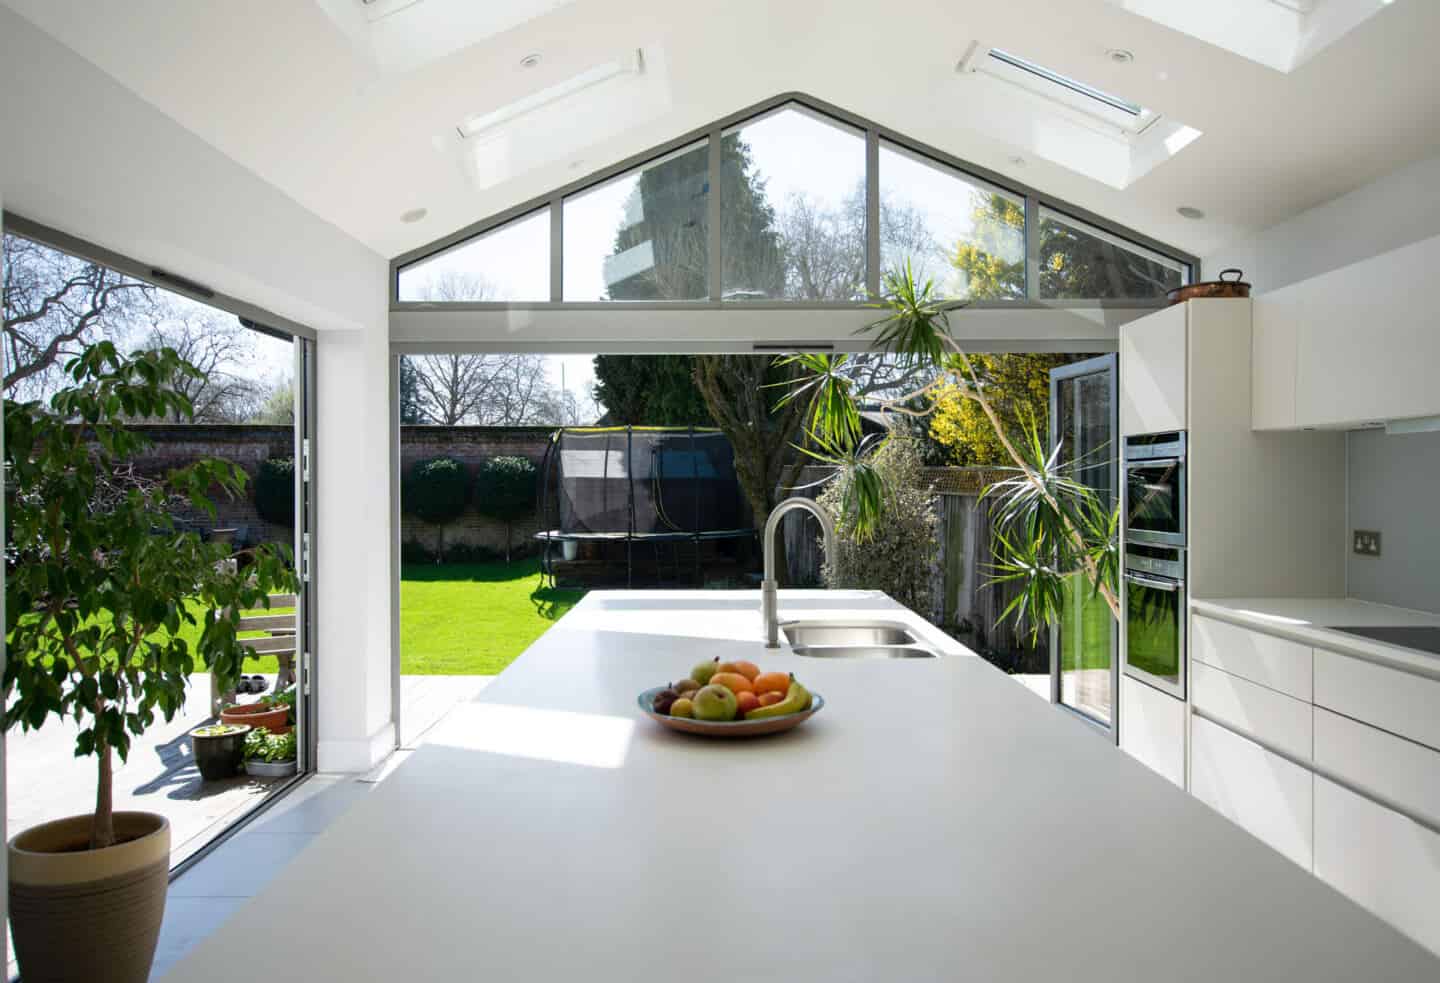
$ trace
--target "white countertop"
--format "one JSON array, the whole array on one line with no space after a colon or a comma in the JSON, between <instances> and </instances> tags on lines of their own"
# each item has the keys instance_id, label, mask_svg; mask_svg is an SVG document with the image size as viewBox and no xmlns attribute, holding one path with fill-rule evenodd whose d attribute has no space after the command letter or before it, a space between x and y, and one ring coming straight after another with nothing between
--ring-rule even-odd
<instances>
[{"instance_id":1,"label":"white countertop","mask_svg":"<svg viewBox=\"0 0 1440 983\"><path fill-rule=\"evenodd\" d=\"M298 980L524 980L590 983L648 980L898 981L952 979L987 981L1413 981L1440 977L1437 959L989 665L949 642L954 659L830 662L762 648L758 592L592 592L470 704L458 708L402 766L325 832L165 979L211 983L254 978L258 958L272 975ZM717 655L791 671L826 698L826 708L794 732L747 742L712 741L668 732L637 713L635 695ZM878 617L924 624L882 595L851 592L781 592L781 616Z\"/></svg>"},{"instance_id":2,"label":"white countertop","mask_svg":"<svg viewBox=\"0 0 1440 983\"><path fill-rule=\"evenodd\" d=\"M1348 598L1265 598L1190 599L1192 611L1251 627L1317 647L1428 674L1440 674L1440 659L1435 654L1373 640L1333 630L1330 626L1361 627L1381 627L1440 626L1440 615Z\"/></svg>"}]
</instances>

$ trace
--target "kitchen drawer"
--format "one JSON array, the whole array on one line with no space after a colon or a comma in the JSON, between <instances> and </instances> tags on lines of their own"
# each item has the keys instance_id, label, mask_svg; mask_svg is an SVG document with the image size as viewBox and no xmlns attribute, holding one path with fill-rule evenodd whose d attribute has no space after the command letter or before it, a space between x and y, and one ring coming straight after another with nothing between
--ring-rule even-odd
<instances>
[{"instance_id":1,"label":"kitchen drawer","mask_svg":"<svg viewBox=\"0 0 1440 983\"><path fill-rule=\"evenodd\" d=\"M1435 748L1440 748L1440 680L1411 673L1317 648L1315 652L1315 704L1379 728Z\"/></svg>"},{"instance_id":2,"label":"kitchen drawer","mask_svg":"<svg viewBox=\"0 0 1440 983\"><path fill-rule=\"evenodd\" d=\"M1440 851L1439 834L1371 800L1317 775L1314 779L1314 871L1318 877L1440 956Z\"/></svg>"},{"instance_id":3,"label":"kitchen drawer","mask_svg":"<svg viewBox=\"0 0 1440 983\"><path fill-rule=\"evenodd\" d=\"M1128 676L1121 676L1120 745L1122 749L1181 788L1185 787L1185 703Z\"/></svg>"},{"instance_id":4,"label":"kitchen drawer","mask_svg":"<svg viewBox=\"0 0 1440 983\"><path fill-rule=\"evenodd\" d=\"M1314 712L1314 767L1340 780L1392 803L1400 810L1440 827L1440 753L1423 746L1317 707Z\"/></svg>"},{"instance_id":5,"label":"kitchen drawer","mask_svg":"<svg viewBox=\"0 0 1440 983\"><path fill-rule=\"evenodd\" d=\"M1311 758L1313 739L1313 709L1310 705L1203 663L1193 663L1191 677L1191 699L1195 709L1264 744L1299 760L1308 762Z\"/></svg>"},{"instance_id":6,"label":"kitchen drawer","mask_svg":"<svg viewBox=\"0 0 1440 983\"><path fill-rule=\"evenodd\" d=\"M1309 703L1313 696L1313 652L1310 646L1201 615L1193 615L1191 621L1191 653L1193 659Z\"/></svg>"},{"instance_id":7,"label":"kitchen drawer","mask_svg":"<svg viewBox=\"0 0 1440 983\"><path fill-rule=\"evenodd\" d=\"M1195 715L1191 724L1191 794L1308 871L1313 859L1312 772L1215 723Z\"/></svg>"}]
</instances>

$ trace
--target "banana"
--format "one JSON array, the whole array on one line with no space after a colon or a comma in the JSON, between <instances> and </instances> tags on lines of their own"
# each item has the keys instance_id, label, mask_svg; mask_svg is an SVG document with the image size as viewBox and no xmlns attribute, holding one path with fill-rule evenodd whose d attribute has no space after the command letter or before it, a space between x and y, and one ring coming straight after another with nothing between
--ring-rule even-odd
<instances>
[{"instance_id":1,"label":"banana","mask_svg":"<svg viewBox=\"0 0 1440 983\"><path fill-rule=\"evenodd\" d=\"M790 678L790 684L785 698L776 703L746 712L744 719L749 720L771 718L799 712L809 709L812 703L812 697L808 690L796 680L792 674Z\"/></svg>"}]
</instances>

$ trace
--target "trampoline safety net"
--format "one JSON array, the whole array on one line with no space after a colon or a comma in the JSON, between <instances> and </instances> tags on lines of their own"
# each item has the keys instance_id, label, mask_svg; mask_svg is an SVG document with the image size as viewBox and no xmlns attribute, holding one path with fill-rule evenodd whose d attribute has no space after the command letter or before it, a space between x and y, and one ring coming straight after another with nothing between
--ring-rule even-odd
<instances>
[{"instance_id":1,"label":"trampoline safety net","mask_svg":"<svg viewBox=\"0 0 1440 983\"><path fill-rule=\"evenodd\" d=\"M553 435L542 468L539 509L545 572L555 578L557 564L576 562L582 552L593 561L616 568L608 578L601 573L597 579L634 583L637 559L647 568L642 580L651 580L651 552L656 575L664 565L660 548L669 543L672 563L678 565L680 544L693 544L693 559L698 563L701 543L751 537L754 533L748 507L735 472L733 448L720 430L696 428L605 427L560 429ZM603 544L624 544L624 556L598 548ZM650 551L636 558L636 546Z\"/></svg>"}]
</instances>

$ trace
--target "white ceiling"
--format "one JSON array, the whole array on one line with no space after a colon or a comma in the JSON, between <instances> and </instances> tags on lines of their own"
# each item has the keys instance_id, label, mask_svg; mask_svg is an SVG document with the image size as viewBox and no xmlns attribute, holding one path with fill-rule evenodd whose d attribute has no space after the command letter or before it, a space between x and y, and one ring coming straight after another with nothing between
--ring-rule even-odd
<instances>
[{"instance_id":1,"label":"white ceiling","mask_svg":"<svg viewBox=\"0 0 1440 983\"><path fill-rule=\"evenodd\" d=\"M511 0L504 16L463 17L452 0L422 0L394 14L387 29L430 45L378 56L363 31L336 6L361 0L252 0L242 3L159 0L1 0L245 167L384 255L394 256L783 90L802 91L1200 255L1440 150L1440 2L1399 0L1287 75L1099 0L913 0L698 4L663 0ZM1203 132L1202 137L1122 191L1034 157L1014 165L1015 148L963 124L968 90L954 65L976 37L1163 113ZM668 105L546 165L481 190L437 137L468 119L575 76L638 45L664 53ZM1114 47L1134 52L1133 64L1115 65L1104 54ZM1180 204L1205 210L1204 221L1178 218ZM519 60L534 51L544 56L538 67L522 69ZM420 222L401 223L401 213L427 208Z\"/></svg>"}]
</instances>

